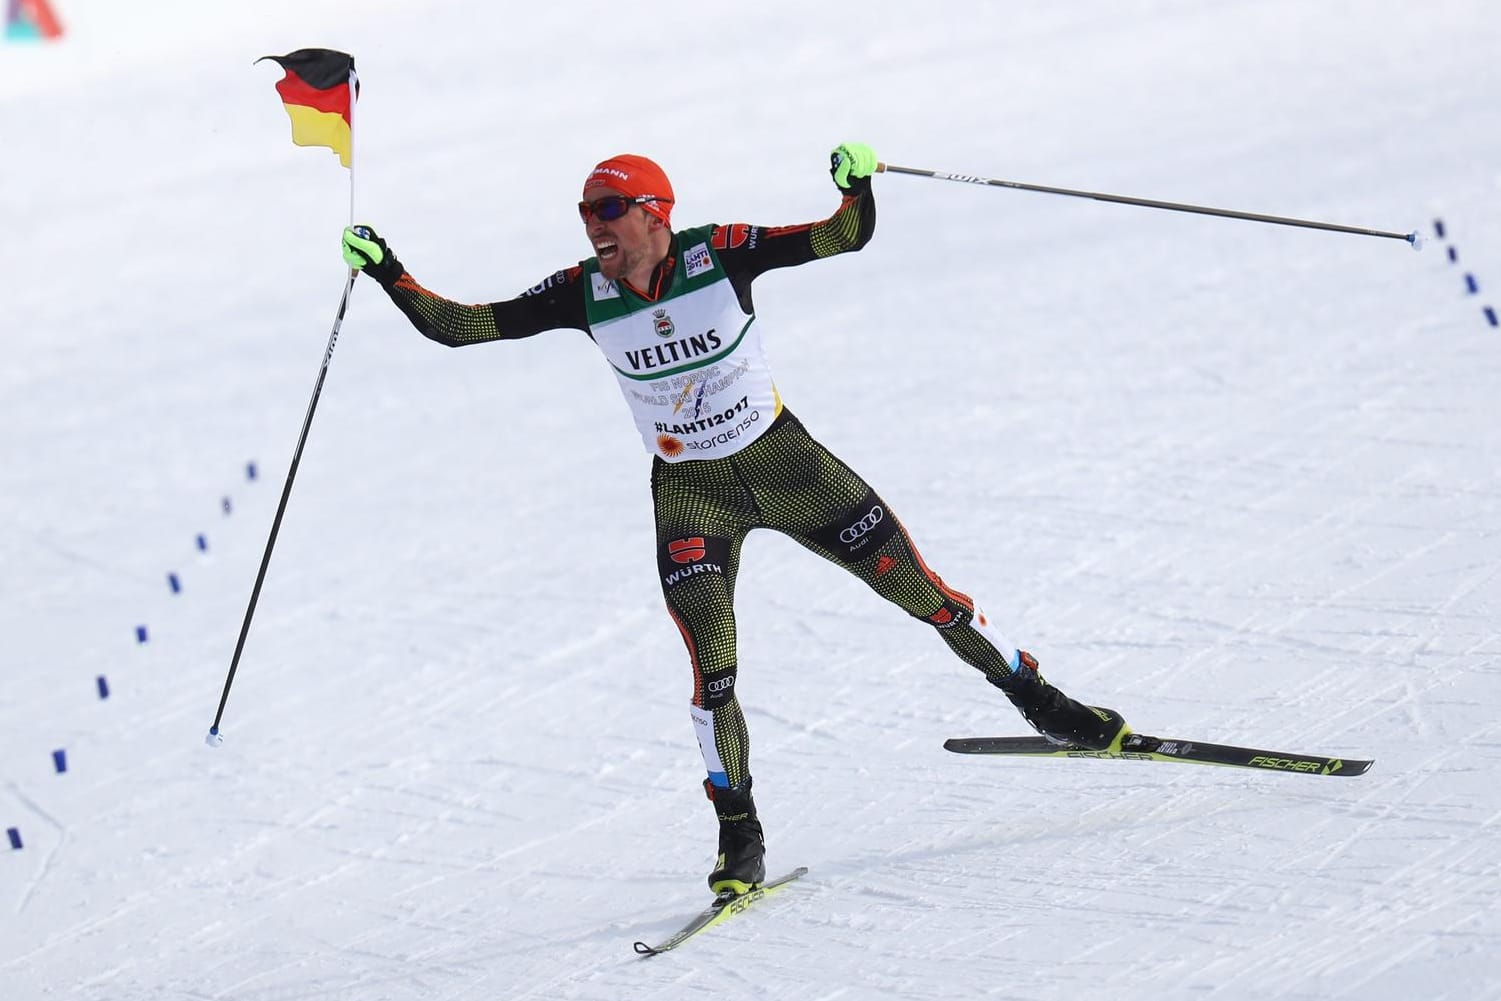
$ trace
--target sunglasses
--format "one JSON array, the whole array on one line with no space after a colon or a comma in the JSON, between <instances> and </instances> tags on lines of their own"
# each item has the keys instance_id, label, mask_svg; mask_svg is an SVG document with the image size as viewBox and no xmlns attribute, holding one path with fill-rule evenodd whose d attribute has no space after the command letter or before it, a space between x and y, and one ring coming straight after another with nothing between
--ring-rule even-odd
<instances>
[{"instance_id":1,"label":"sunglasses","mask_svg":"<svg viewBox=\"0 0 1501 1001\"><path fill-rule=\"evenodd\" d=\"M633 198L617 195L613 195L594 200L586 200L579 203L578 208L581 219L586 222L596 216L601 220L607 222L619 219L626 215L633 205L657 202L669 202L673 200L656 196L640 196Z\"/></svg>"}]
</instances>

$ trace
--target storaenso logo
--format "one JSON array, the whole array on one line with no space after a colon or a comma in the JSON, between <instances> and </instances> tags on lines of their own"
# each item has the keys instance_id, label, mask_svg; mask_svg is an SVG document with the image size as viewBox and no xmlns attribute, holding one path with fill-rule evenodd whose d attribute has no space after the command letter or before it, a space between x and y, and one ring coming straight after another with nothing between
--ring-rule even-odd
<instances>
[{"instance_id":1,"label":"storaenso logo","mask_svg":"<svg viewBox=\"0 0 1501 1001\"><path fill-rule=\"evenodd\" d=\"M847 544L853 544L867 534L883 521L885 514L883 509L880 505L876 505L862 518L854 524L842 530L839 535L839 540Z\"/></svg>"}]
</instances>

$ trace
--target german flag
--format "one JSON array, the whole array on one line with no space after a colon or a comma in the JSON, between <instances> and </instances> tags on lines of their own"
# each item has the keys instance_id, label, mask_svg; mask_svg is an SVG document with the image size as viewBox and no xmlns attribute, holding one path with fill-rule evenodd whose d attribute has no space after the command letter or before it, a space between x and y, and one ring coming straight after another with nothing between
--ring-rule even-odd
<instances>
[{"instance_id":1,"label":"german flag","mask_svg":"<svg viewBox=\"0 0 1501 1001\"><path fill-rule=\"evenodd\" d=\"M354 71L354 59L346 53L325 49L301 49L283 56L267 56L255 61L273 60L285 70L285 77L275 85L291 120L293 142L298 145L328 147L337 153L343 166L351 167L352 141L351 137L353 101L358 97L358 81Z\"/></svg>"}]
</instances>

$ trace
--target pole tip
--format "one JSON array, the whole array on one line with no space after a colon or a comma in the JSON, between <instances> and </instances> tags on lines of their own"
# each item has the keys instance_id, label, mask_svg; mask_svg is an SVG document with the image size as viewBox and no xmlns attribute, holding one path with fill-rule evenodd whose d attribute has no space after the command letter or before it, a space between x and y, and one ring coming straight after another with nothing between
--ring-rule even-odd
<instances>
[{"instance_id":1,"label":"pole tip","mask_svg":"<svg viewBox=\"0 0 1501 1001\"><path fill-rule=\"evenodd\" d=\"M1421 251L1423 245L1423 241L1416 231L1408 233L1405 238L1415 251Z\"/></svg>"},{"instance_id":2,"label":"pole tip","mask_svg":"<svg viewBox=\"0 0 1501 1001\"><path fill-rule=\"evenodd\" d=\"M212 726L209 730L205 738L206 745L212 748L216 748L222 745L223 739L217 726Z\"/></svg>"}]
</instances>

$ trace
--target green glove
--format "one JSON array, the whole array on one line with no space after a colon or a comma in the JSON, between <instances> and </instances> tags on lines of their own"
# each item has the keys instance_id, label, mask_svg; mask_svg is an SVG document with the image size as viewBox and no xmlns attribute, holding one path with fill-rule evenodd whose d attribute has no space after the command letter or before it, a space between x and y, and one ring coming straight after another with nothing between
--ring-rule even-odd
<instances>
[{"instance_id":1,"label":"green glove","mask_svg":"<svg viewBox=\"0 0 1501 1001\"><path fill-rule=\"evenodd\" d=\"M388 248L384 240L370 228L365 226L357 226L344 228L342 239L342 250L343 258L351 269L361 271L370 266L379 267L388 257Z\"/></svg>"},{"instance_id":2,"label":"green glove","mask_svg":"<svg viewBox=\"0 0 1501 1001\"><path fill-rule=\"evenodd\" d=\"M835 148L831 153L831 173L837 186L842 189L848 189L850 185L850 178L866 178L876 171L877 163L876 154L870 146L857 143L844 143Z\"/></svg>"}]
</instances>

